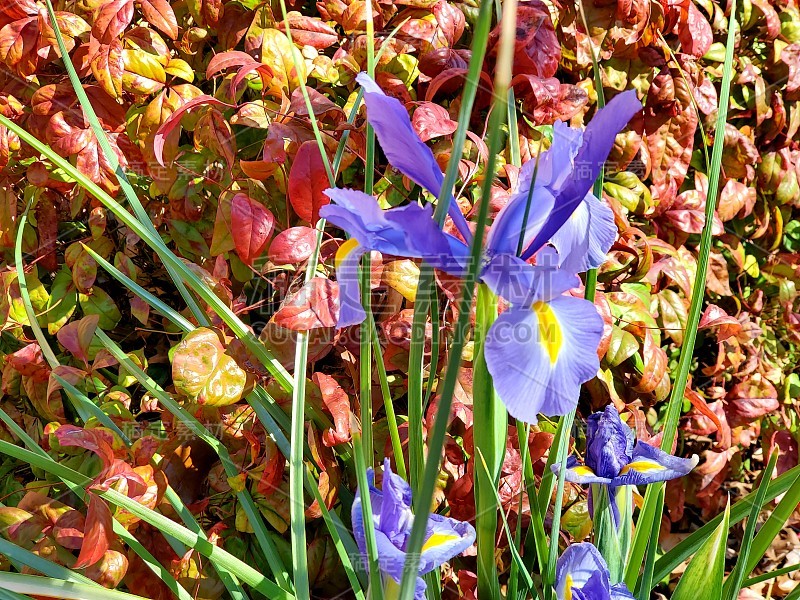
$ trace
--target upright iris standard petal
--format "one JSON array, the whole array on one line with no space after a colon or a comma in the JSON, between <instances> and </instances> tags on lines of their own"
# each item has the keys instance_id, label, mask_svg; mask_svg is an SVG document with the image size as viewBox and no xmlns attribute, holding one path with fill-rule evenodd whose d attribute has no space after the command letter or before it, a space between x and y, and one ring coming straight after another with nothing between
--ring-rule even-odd
<instances>
[{"instance_id":1,"label":"upright iris standard petal","mask_svg":"<svg viewBox=\"0 0 800 600\"><path fill-rule=\"evenodd\" d=\"M557 232L552 236L550 243L559 251L559 266L569 271L581 272L600 267L605 261L607 253L617 236L617 229L611 209L589 192Z\"/></svg>"},{"instance_id":2,"label":"upright iris standard petal","mask_svg":"<svg viewBox=\"0 0 800 600\"><path fill-rule=\"evenodd\" d=\"M406 557L406 548L413 524L411 489L405 481L391 471L389 459L385 459L382 489L378 490L373 484L374 472L372 468L368 469L369 496L372 508L378 558L378 565L381 572L399 584L402 580L403 570ZM426 537L420 556L419 575L423 575L466 550L475 541L475 529L467 523L436 514L430 514L426 529ZM362 496L360 488L356 493L351 512L354 537L362 554L366 555L366 537L362 509ZM422 600L425 596L426 583L419 576L416 581L415 598Z\"/></svg>"},{"instance_id":3,"label":"upright iris standard petal","mask_svg":"<svg viewBox=\"0 0 800 600\"><path fill-rule=\"evenodd\" d=\"M498 215L487 237L487 252L516 254L521 234L523 242L521 247L526 249L552 213L559 191L574 169L574 159L582 144L583 134L581 130L571 128L561 121L554 124L552 145L536 159L530 160L523 165L515 188L508 202Z\"/></svg>"},{"instance_id":4,"label":"upright iris standard petal","mask_svg":"<svg viewBox=\"0 0 800 600\"><path fill-rule=\"evenodd\" d=\"M377 83L365 73L360 73L356 79L364 90L364 98L367 108L367 118L390 164L413 181L438 198L444 179L442 172L430 148L420 140L413 128L408 113L403 105L396 99L385 95ZM448 212L461 235L467 240L471 240L471 233L464 217L454 199L449 197Z\"/></svg>"},{"instance_id":5,"label":"upright iris standard petal","mask_svg":"<svg viewBox=\"0 0 800 600\"><path fill-rule=\"evenodd\" d=\"M485 344L486 363L498 394L511 416L535 424L539 412L550 416L566 414L576 406L581 384L595 376L600 365L596 350L602 334L603 323L593 304L586 300L569 296L561 296L545 301L536 299L527 307L514 307L501 314L489 330Z\"/></svg>"},{"instance_id":6,"label":"upright iris standard petal","mask_svg":"<svg viewBox=\"0 0 800 600\"><path fill-rule=\"evenodd\" d=\"M634 431L621 421L619 414L613 405L609 405L603 412L590 415L588 421L586 456L585 460L586 466L592 469L598 476L612 479L618 475L623 467L631 461L634 443Z\"/></svg>"},{"instance_id":7,"label":"upright iris standard petal","mask_svg":"<svg viewBox=\"0 0 800 600\"><path fill-rule=\"evenodd\" d=\"M633 598L624 584L610 585L610 574L607 564L596 548L591 543L585 543L571 544L559 558L556 569L556 596L558 600L619 600Z\"/></svg>"},{"instance_id":8,"label":"upright iris standard petal","mask_svg":"<svg viewBox=\"0 0 800 600\"><path fill-rule=\"evenodd\" d=\"M687 459L673 456L643 442L638 442L633 452L632 460L620 470L620 475L613 480L613 485L640 485L669 480L685 476L697 466L699 459L696 455Z\"/></svg>"},{"instance_id":9,"label":"upright iris standard petal","mask_svg":"<svg viewBox=\"0 0 800 600\"><path fill-rule=\"evenodd\" d=\"M593 117L583 134L583 143L574 160L574 167L568 180L561 186L557 195L554 209L530 245L523 254L523 259L533 256L562 226L586 196L600 172L614 142L616 136L627 124L634 115L641 110L641 104L633 90L618 95Z\"/></svg>"}]
</instances>

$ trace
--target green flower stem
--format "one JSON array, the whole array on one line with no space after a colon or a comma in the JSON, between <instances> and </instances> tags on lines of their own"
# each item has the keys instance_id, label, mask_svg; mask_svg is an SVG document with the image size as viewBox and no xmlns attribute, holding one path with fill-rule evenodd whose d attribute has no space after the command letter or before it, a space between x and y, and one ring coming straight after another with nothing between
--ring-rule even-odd
<instances>
[{"instance_id":1,"label":"green flower stem","mask_svg":"<svg viewBox=\"0 0 800 600\"><path fill-rule=\"evenodd\" d=\"M474 469L474 489L476 514L478 597L500 600L500 589L495 559L497 524L497 511L496 496L505 448L507 425L507 412L497 396L485 361L484 344L488 330L497 318L497 298L484 283L478 286L474 338L475 354L473 360L473 416L475 425L473 429L474 451L482 455L486 462L486 469Z\"/></svg>"}]
</instances>

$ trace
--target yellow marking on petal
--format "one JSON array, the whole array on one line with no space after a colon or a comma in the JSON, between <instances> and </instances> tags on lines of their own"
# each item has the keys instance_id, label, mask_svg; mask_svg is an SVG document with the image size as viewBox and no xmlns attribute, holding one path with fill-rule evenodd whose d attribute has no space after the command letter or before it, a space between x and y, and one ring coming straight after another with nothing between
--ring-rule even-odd
<instances>
[{"instance_id":1,"label":"yellow marking on petal","mask_svg":"<svg viewBox=\"0 0 800 600\"><path fill-rule=\"evenodd\" d=\"M563 337L561 327L553 310L549 305L541 301L537 301L532 305L532 309L536 314L539 326L539 341L544 347L550 359L550 363L554 365L557 360L563 341Z\"/></svg>"},{"instance_id":2,"label":"yellow marking on petal","mask_svg":"<svg viewBox=\"0 0 800 600\"><path fill-rule=\"evenodd\" d=\"M422 553L430 549L447 543L451 541L455 541L461 538L457 535L451 534L434 533L424 544L422 548Z\"/></svg>"},{"instance_id":3,"label":"yellow marking on petal","mask_svg":"<svg viewBox=\"0 0 800 600\"><path fill-rule=\"evenodd\" d=\"M565 593L564 600L572 600L573 595L572 590L573 579L571 575L567 574L565 582Z\"/></svg>"},{"instance_id":4,"label":"yellow marking on petal","mask_svg":"<svg viewBox=\"0 0 800 600\"><path fill-rule=\"evenodd\" d=\"M592 469L587 466L583 465L579 465L571 469L576 475L581 476L590 476L595 474Z\"/></svg>"},{"instance_id":5,"label":"yellow marking on petal","mask_svg":"<svg viewBox=\"0 0 800 600\"><path fill-rule=\"evenodd\" d=\"M646 473L662 471L666 469L664 466L654 462L645 460L637 460L639 461L634 461L623 467L620 472L621 475L627 474L631 471L635 471L641 473Z\"/></svg>"},{"instance_id":6,"label":"yellow marking on petal","mask_svg":"<svg viewBox=\"0 0 800 600\"><path fill-rule=\"evenodd\" d=\"M354 238L350 238L341 245L337 251L335 256L334 263L335 268L339 268L344 260L355 250L358 245L358 241Z\"/></svg>"}]
</instances>

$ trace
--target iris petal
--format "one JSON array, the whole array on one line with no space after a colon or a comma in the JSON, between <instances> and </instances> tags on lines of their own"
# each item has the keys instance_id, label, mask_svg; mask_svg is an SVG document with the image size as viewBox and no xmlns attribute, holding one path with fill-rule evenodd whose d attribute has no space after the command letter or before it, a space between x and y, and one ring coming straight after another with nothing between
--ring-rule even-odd
<instances>
[{"instance_id":1,"label":"iris petal","mask_svg":"<svg viewBox=\"0 0 800 600\"><path fill-rule=\"evenodd\" d=\"M620 475L613 480L613 485L639 485L674 479L687 475L698 464L699 458L695 455L689 459L673 456L645 443L639 441L634 449L632 461L622 469Z\"/></svg>"},{"instance_id":2,"label":"iris petal","mask_svg":"<svg viewBox=\"0 0 800 600\"><path fill-rule=\"evenodd\" d=\"M566 270L574 272L584 272L592 268L599 268L605 261L607 253L616 238L617 230L612 210L592 194L587 194L572 214L562 226L552 237L550 242L559 252L559 265Z\"/></svg>"},{"instance_id":3,"label":"iris petal","mask_svg":"<svg viewBox=\"0 0 800 600\"><path fill-rule=\"evenodd\" d=\"M367 317L361 302L359 275L360 258L367 250L357 242L356 238L351 238L341 246L335 257L336 274L339 291L339 315L336 327L343 328L360 323Z\"/></svg>"},{"instance_id":4,"label":"iris petal","mask_svg":"<svg viewBox=\"0 0 800 600\"><path fill-rule=\"evenodd\" d=\"M609 484L611 479L598 476L589 466L579 464L575 457L570 456L567 461L565 476L566 481L574 483L586 485L595 483L602 484ZM557 475L560 471L560 464L556 463L551 466L552 472Z\"/></svg>"},{"instance_id":5,"label":"iris petal","mask_svg":"<svg viewBox=\"0 0 800 600\"><path fill-rule=\"evenodd\" d=\"M583 136L583 144L575 157L574 163L575 167L556 196L555 207L533 241L523 254L523 259L533 256L562 226L586 196L600 172L610 151L616 136L627 124L634 115L641 110L641 104L633 90L618 95L594 116L585 130Z\"/></svg>"},{"instance_id":6,"label":"iris petal","mask_svg":"<svg viewBox=\"0 0 800 600\"><path fill-rule=\"evenodd\" d=\"M438 198L444 179L443 174L430 148L420 140L413 128L408 113L403 105L396 99L385 95L377 83L365 73L361 73L355 78L364 90L364 100L367 106L367 118L390 164L413 181ZM471 240L471 233L464 217L452 196L449 200L448 212L462 236L467 240Z\"/></svg>"},{"instance_id":7,"label":"iris petal","mask_svg":"<svg viewBox=\"0 0 800 600\"><path fill-rule=\"evenodd\" d=\"M546 303L549 321L543 329L542 312L520 307L511 309L501 314L488 332L485 347L487 365L499 396L512 416L527 422L536 422L538 413L552 416L565 414L576 406L581 384L595 376L600 364L596 352L604 325L593 304L585 300L568 296L560 296ZM558 338L558 351L554 361L550 351Z\"/></svg>"},{"instance_id":8,"label":"iris petal","mask_svg":"<svg viewBox=\"0 0 800 600\"><path fill-rule=\"evenodd\" d=\"M591 414L588 421L586 457L586 464L601 477L613 478L619 475L623 467L631 461L634 442L634 431L621 421L618 411L613 405L608 405L603 412Z\"/></svg>"},{"instance_id":9,"label":"iris petal","mask_svg":"<svg viewBox=\"0 0 800 600\"><path fill-rule=\"evenodd\" d=\"M557 563L556 572L556 591L558 600L564 600L570 597L569 594L579 590L585 592L592 591L597 595L582 594L587 598L602 600L609 597L610 590L609 579L609 572L607 564L593 544L584 542L570 545L562 554Z\"/></svg>"},{"instance_id":10,"label":"iris petal","mask_svg":"<svg viewBox=\"0 0 800 600\"><path fill-rule=\"evenodd\" d=\"M436 514L430 514L428 525L430 532L423 546L420 559L420 574L426 573L441 565L452 558L462 553L474 543L476 535L474 528L468 523L455 520L451 518Z\"/></svg>"},{"instance_id":11,"label":"iris petal","mask_svg":"<svg viewBox=\"0 0 800 600\"><path fill-rule=\"evenodd\" d=\"M510 304L520 307L530 307L534 302L541 301L546 302L579 285L580 281L576 274L556 268L557 258L544 250L537 258L537 265L531 265L511 254L498 254L491 256L481 272L481 280L488 285L493 292L507 300Z\"/></svg>"}]
</instances>

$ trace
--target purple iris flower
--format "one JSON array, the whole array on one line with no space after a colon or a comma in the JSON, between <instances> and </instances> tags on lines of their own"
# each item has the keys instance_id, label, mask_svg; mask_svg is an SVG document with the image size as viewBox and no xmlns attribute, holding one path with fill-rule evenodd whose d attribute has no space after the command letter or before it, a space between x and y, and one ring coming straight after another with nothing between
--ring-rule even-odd
<instances>
[{"instance_id":1,"label":"purple iris flower","mask_svg":"<svg viewBox=\"0 0 800 600\"><path fill-rule=\"evenodd\" d=\"M382 491L374 487L374 469L368 468L369 496L371 501L379 567L381 572L399 584L402 578L406 555L406 546L411 533L414 516L411 509L412 499L410 487L403 479L391 471L388 457L384 463ZM419 576L427 573L463 552L474 543L476 534L471 524L436 514L429 514L426 536L420 555ZM352 509L352 520L354 536L362 554L367 555L366 538L361 504L362 500L361 490L357 490ZM424 600L426 585L423 578L417 577L415 598Z\"/></svg>"},{"instance_id":2,"label":"purple iris flower","mask_svg":"<svg viewBox=\"0 0 800 600\"><path fill-rule=\"evenodd\" d=\"M565 294L580 283L577 273L600 266L617 233L611 210L590 192L618 133L642 107L634 91L618 95L596 114L584 132L556 122L552 146L535 161L529 161L522 167L518 185L489 230L479 275L481 281L511 304L488 331L484 354L498 394L512 417L535 423L540 412L550 416L564 414L576 406L580 385L595 376L600 364L596 352L604 326L592 302ZM431 208L414 204L381 211L375 198L352 189L330 189L325 192L334 202L320 210L320 215L352 236L340 247L335 260L340 291L340 328L361 322L366 316L359 300L358 261L363 252L375 250L399 256L425 259L428 263L451 274L462 275L466 267L472 235L455 201L450 196L448 212L465 242L441 231L431 216ZM404 106L396 99L386 96L373 80L363 73L356 78L363 87L368 119L390 164L438 198L444 178L430 149L417 137ZM516 255L521 238L523 253Z\"/></svg>"},{"instance_id":3,"label":"purple iris flower","mask_svg":"<svg viewBox=\"0 0 800 600\"><path fill-rule=\"evenodd\" d=\"M604 411L590 415L588 423L585 464L579 465L574 456L568 459L565 479L574 483L587 484L605 484L613 490L622 485L641 485L678 478L688 474L697 464L699 459L696 455L688 459L676 457L643 442L638 442L634 445L634 431L621 421L618 411L613 405L608 405ZM558 472L560 465L553 465L554 472Z\"/></svg>"},{"instance_id":4,"label":"purple iris flower","mask_svg":"<svg viewBox=\"0 0 800 600\"><path fill-rule=\"evenodd\" d=\"M612 586L610 582L610 575L607 564L594 545L585 542L571 545L567 548L558 560L556 574L556 595L558 600L625 600L634 598L623 582Z\"/></svg>"}]
</instances>

